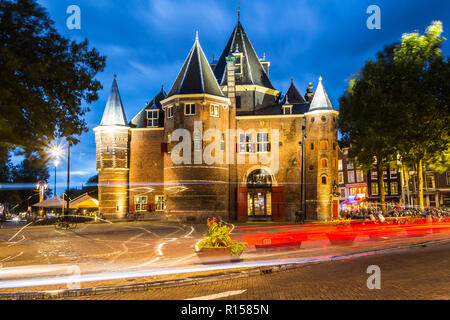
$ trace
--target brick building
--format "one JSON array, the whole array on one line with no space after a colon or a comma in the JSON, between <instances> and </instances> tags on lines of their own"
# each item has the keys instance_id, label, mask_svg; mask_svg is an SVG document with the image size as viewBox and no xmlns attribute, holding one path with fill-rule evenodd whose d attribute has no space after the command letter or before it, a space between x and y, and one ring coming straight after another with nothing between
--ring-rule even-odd
<instances>
[{"instance_id":1,"label":"brick building","mask_svg":"<svg viewBox=\"0 0 450 320\"><path fill-rule=\"evenodd\" d=\"M332 106L320 78L315 93L311 83L303 96L292 82L284 95L273 86L269 78L270 62L258 57L239 20L219 59L209 64L197 37L173 85L167 94L163 89L128 123L115 78L101 123L95 129L97 152L97 169L99 173L99 210L108 218L118 218L129 212L139 212L152 216L164 215L185 220L199 220L211 216L219 216L227 220L263 220L286 221L293 220L296 211L306 210L307 219L328 220L337 216L339 197L337 193L338 175L337 119L338 113Z\"/></svg>"},{"instance_id":2,"label":"brick building","mask_svg":"<svg viewBox=\"0 0 450 320\"><path fill-rule=\"evenodd\" d=\"M338 171L339 179L339 187L341 210L356 208L367 205L368 192L367 177L363 170L359 170L355 165L354 160L348 157L348 148L339 149Z\"/></svg>"}]
</instances>

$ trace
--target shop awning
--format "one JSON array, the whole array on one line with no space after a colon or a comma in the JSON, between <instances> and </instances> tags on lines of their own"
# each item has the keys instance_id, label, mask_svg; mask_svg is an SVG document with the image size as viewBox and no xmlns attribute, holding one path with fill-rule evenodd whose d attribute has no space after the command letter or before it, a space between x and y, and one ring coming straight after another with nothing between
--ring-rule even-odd
<instances>
[{"instance_id":1,"label":"shop awning","mask_svg":"<svg viewBox=\"0 0 450 320\"><path fill-rule=\"evenodd\" d=\"M57 195L53 197L32 205L33 207L48 208L62 208L65 202L67 201L64 201Z\"/></svg>"},{"instance_id":2,"label":"shop awning","mask_svg":"<svg viewBox=\"0 0 450 320\"><path fill-rule=\"evenodd\" d=\"M88 208L98 208L99 204L98 200L94 198L87 194L85 194L71 201L69 206L71 209Z\"/></svg>"}]
</instances>

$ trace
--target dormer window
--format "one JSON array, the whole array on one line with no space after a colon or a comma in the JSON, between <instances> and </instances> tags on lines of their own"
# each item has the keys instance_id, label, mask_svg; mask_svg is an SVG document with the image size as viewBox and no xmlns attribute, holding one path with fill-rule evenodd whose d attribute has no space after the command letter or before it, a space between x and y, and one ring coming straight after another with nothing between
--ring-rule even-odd
<instances>
[{"instance_id":1,"label":"dormer window","mask_svg":"<svg viewBox=\"0 0 450 320\"><path fill-rule=\"evenodd\" d=\"M210 116L215 117L220 117L220 109L218 105L215 105L211 104L210 107Z\"/></svg>"},{"instance_id":2,"label":"dormer window","mask_svg":"<svg viewBox=\"0 0 450 320\"><path fill-rule=\"evenodd\" d=\"M283 106L283 114L286 115L291 115L292 113L292 106Z\"/></svg>"},{"instance_id":3,"label":"dormer window","mask_svg":"<svg viewBox=\"0 0 450 320\"><path fill-rule=\"evenodd\" d=\"M185 105L185 115L195 115L196 113L196 107L195 103L188 103L186 104Z\"/></svg>"},{"instance_id":4,"label":"dormer window","mask_svg":"<svg viewBox=\"0 0 450 320\"><path fill-rule=\"evenodd\" d=\"M147 110L147 127L158 127L159 119L159 110Z\"/></svg>"},{"instance_id":5,"label":"dormer window","mask_svg":"<svg viewBox=\"0 0 450 320\"><path fill-rule=\"evenodd\" d=\"M242 68L243 58L243 53L238 52L234 52L233 55L235 58L236 56L235 67L235 74L239 75L242 74Z\"/></svg>"}]
</instances>

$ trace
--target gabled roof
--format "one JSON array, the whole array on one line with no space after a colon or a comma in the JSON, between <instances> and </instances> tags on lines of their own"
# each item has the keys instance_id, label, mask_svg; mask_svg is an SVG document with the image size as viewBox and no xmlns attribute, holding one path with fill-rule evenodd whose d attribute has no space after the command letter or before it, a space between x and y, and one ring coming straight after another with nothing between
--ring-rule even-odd
<instances>
[{"instance_id":1,"label":"gabled roof","mask_svg":"<svg viewBox=\"0 0 450 320\"><path fill-rule=\"evenodd\" d=\"M141 128L145 127L144 124L144 119L146 119L146 110L156 109L160 110L160 126L163 126L164 122L164 112L162 109L161 101L165 99L167 95L164 91L163 87L161 87L161 89L159 93L148 103L147 104L130 122L130 126L134 128Z\"/></svg>"},{"instance_id":2,"label":"gabled roof","mask_svg":"<svg viewBox=\"0 0 450 320\"><path fill-rule=\"evenodd\" d=\"M310 106L309 111L320 110L334 110L330 100L326 92L322 83L322 77L319 77L319 82Z\"/></svg>"},{"instance_id":3,"label":"gabled roof","mask_svg":"<svg viewBox=\"0 0 450 320\"><path fill-rule=\"evenodd\" d=\"M291 104L289 105L296 104L301 104L306 103L306 101L301 94L294 84L292 79L291 78L291 83L282 101L282 104Z\"/></svg>"},{"instance_id":4,"label":"gabled roof","mask_svg":"<svg viewBox=\"0 0 450 320\"><path fill-rule=\"evenodd\" d=\"M116 75L114 78L109 96L106 105L100 125L101 126L127 126L127 122L126 117L120 95L118 87L116 80Z\"/></svg>"},{"instance_id":5,"label":"gabled roof","mask_svg":"<svg viewBox=\"0 0 450 320\"><path fill-rule=\"evenodd\" d=\"M215 67L214 73L220 85L227 85L226 68L226 57L235 52L238 51L243 54L244 58L242 69L242 76L236 77L236 85L259 85L267 88L274 89L252 45L239 21L233 31Z\"/></svg>"},{"instance_id":6,"label":"gabled roof","mask_svg":"<svg viewBox=\"0 0 450 320\"><path fill-rule=\"evenodd\" d=\"M224 96L217 82L213 72L207 60L199 42L197 34L194 44L189 53L167 97L178 94L199 94L204 93L224 97Z\"/></svg>"}]
</instances>

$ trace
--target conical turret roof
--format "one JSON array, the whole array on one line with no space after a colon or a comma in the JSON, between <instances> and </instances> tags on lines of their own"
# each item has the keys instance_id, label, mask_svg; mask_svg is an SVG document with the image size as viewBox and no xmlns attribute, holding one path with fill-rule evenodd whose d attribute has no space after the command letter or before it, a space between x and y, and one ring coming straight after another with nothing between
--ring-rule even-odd
<instances>
[{"instance_id":1,"label":"conical turret roof","mask_svg":"<svg viewBox=\"0 0 450 320\"><path fill-rule=\"evenodd\" d=\"M291 83L283 99L282 104L303 104L307 102L305 100L295 85L293 81L293 79L291 79Z\"/></svg>"},{"instance_id":2,"label":"conical turret roof","mask_svg":"<svg viewBox=\"0 0 450 320\"><path fill-rule=\"evenodd\" d=\"M126 117L120 95L115 75L114 78L109 96L106 105L100 125L101 126L127 126L127 122Z\"/></svg>"},{"instance_id":3,"label":"conical turret roof","mask_svg":"<svg viewBox=\"0 0 450 320\"><path fill-rule=\"evenodd\" d=\"M217 82L213 72L206 58L198 39L198 33L196 39L168 95L168 97L177 94L199 94L204 93L224 97L224 96Z\"/></svg>"},{"instance_id":4,"label":"conical turret roof","mask_svg":"<svg viewBox=\"0 0 450 320\"><path fill-rule=\"evenodd\" d=\"M310 106L309 111L320 110L334 110L330 100L326 92L322 83L322 77L319 77L319 82Z\"/></svg>"},{"instance_id":5,"label":"conical turret roof","mask_svg":"<svg viewBox=\"0 0 450 320\"><path fill-rule=\"evenodd\" d=\"M236 78L236 85L259 85L267 88L274 89L274 88L269 79L258 57L239 20L238 20L237 24L232 33L214 69L214 73L220 85L226 85L227 81L226 72L226 57L232 53L239 52L243 54L242 75Z\"/></svg>"}]
</instances>

